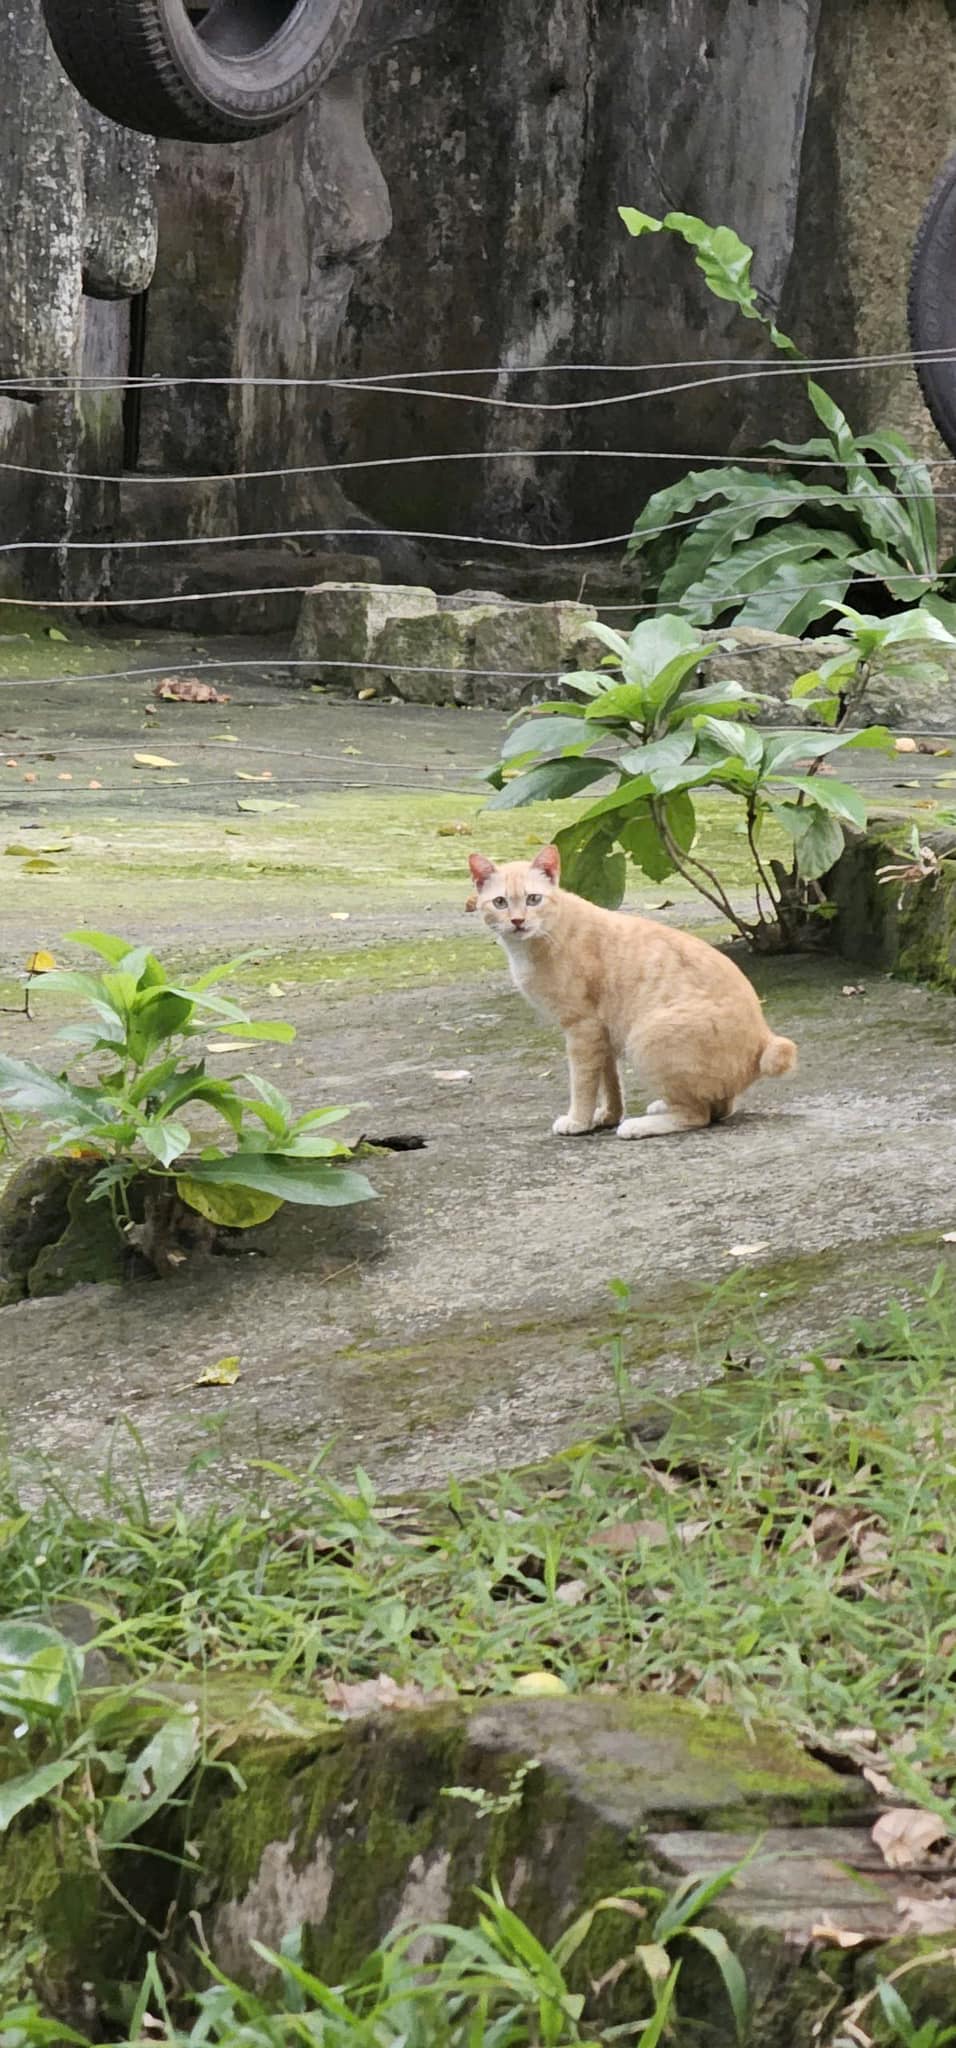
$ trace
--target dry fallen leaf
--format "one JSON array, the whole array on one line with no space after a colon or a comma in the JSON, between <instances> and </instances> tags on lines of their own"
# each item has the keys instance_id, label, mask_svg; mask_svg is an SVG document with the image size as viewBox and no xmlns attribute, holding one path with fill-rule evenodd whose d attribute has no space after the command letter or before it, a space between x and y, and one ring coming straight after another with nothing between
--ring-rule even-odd
<instances>
[{"instance_id":1,"label":"dry fallen leaf","mask_svg":"<svg viewBox=\"0 0 956 2048\"><path fill-rule=\"evenodd\" d=\"M952 1232L943 1233L940 1241L944 1243L956 1243L956 1231L950 1231Z\"/></svg>"},{"instance_id":2,"label":"dry fallen leaf","mask_svg":"<svg viewBox=\"0 0 956 2048\"><path fill-rule=\"evenodd\" d=\"M220 1053L244 1051L248 1050L246 1041L219 1040L217 1041L208 1041L206 1047L207 1053Z\"/></svg>"},{"instance_id":3,"label":"dry fallen leaf","mask_svg":"<svg viewBox=\"0 0 956 2048\"><path fill-rule=\"evenodd\" d=\"M348 921L351 915L346 911L334 911L329 914L331 921Z\"/></svg>"},{"instance_id":4,"label":"dry fallen leaf","mask_svg":"<svg viewBox=\"0 0 956 2048\"><path fill-rule=\"evenodd\" d=\"M205 1368L195 1381L196 1386L232 1386L240 1376L239 1356L225 1356L213 1364Z\"/></svg>"},{"instance_id":5,"label":"dry fallen leaf","mask_svg":"<svg viewBox=\"0 0 956 2048\"><path fill-rule=\"evenodd\" d=\"M477 895L472 894L466 899L464 907L467 912L472 913L477 910Z\"/></svg>"},{"instance_id":6,"label":"dry fallen leaf","mask_svg":"<svg viewBox=\"0 0 956 2048\"><path fill-rule=\"evenodd\" d=\"M864 985L860 984L845 984L840 991L844 998L850 998L864 995L865 991Z\"/></svg>"},{"instance_id":7,"label":"dry fallen leaf","mask_svg":"<svg viewBox=\"0 0 956 2048\"><path fill-rule=\"evenodd\" d=\"M742 1244L733 1246L728 1251L727 1256L738 1257L750 1257L763 1252L770 1248L769 1241L760 1241L753 1244L746 1245Z\"/></svg>"},{"instance_id":8,"label":"dry fallen leaf","mask_svg":"<svg viewBox=\"0 0 956 2048\"><path fill-rule=\"evenodd\" d=\"M709 1530L711 1524L709 1520L689 1520L676 1525L675 1532L679 1541L686 1546L690 1545Z\"/></svg>"},{"instance_id":9,"label":"dry fallen leaf","mask_svg":"<svg viewBox=\"0 0 956 2048\"><path fill-rule=\"evenodd\" d=\"M358 701L367 701L377 696L377 688L373 685L360 690L356 693Z\"/></svg>"},{"instance_id":10,"label":"dry fallen leaf","mask_svg":"<svg viewBox=\"0 0 956 2048\"><path fill-rule=\"evenodd\" d=\"M656 1545L668 1542L667 1524L657 1519L650 1518L631 1521L620 1521L600 1530L592 1540L596 1546L620 1555L632 1551L641 1544Z\"/></svg>"},{"instance_id":11,"label":"dry fallen leaf","mask_svg":"<svg viewBox=\"0 0 956 2048\"><path fill-rule=\"evenodd\" d=\"M928 1849L947 1836L948 1831L944 1823L934 1814L919 1808L896 1807L889 1810L875 1823L871 1831L872 1839L881 1852L887 1865L892 1868L906 1868L920 1863Z\"/></svg>"},{"instance_id":12,"label":"dry fallen leaf","mask_svg":"<svg viewBox=\"0 0 956 2048\"><path fill-rule=\"evenodd\" d=\"M416 1707L425 1703L426 1695L420 1686L413 1682L400 1685L387 1674L382 1674L375 1678L348 1683L331 1679L323 1682L321 1690L327 1703L332 1710L346 1717L360 1716L378 1711Z\"/></svg>"},{"instance_id":13,"label":"dry fallen leaf","mask_svg":"<svg viewBox=\"0 0 956 2048\"><path fill-rule=\"evenodd\" d=\"M37 781L37 776L35 772L29 771L23 774L22 778L24 782L32 784Z\"/></svg>"},{"instance_id":14,"label":"dry fallen leaf","mask_svg":"<svg viewBox=\"0 0 956 2048\"><path fill-rule=\"evenodd\" d=\"M88 783L88 788L92 790L97 790L101 789L103 785L99 780L91 779Z\"/></svg>"},{"instance_id":15,"label":"dry fallen leaf","mask_svg":"<svg viewBox=\"0 0 956 2048\"><path fill-rule=\"evenodd\" d=\"M915 1896L901 1895L895 1901L897 1912L902 1916L898 1932L902 1934L933 1935L945 1934L956 1930L956 1899L951 1897L923 1898Z\"/></svg>"},{"instance_id":16,"label":"dry fallen leaf","mask_svg":"<svg viewBox=\"0 0 956 2048\"><path fill-rule=\"evenodd\" d=\"M267 782L273 779L272 770L265 770L259 773L239 770L235 772L236 778L248 782Z\"/></svg>"},{"instance_id":17,"label":"dry fallen leaf","mask_svg":"<svg viewBox=\"0 0 956 2048\"><path fill-rule=\"evenodd\" d=\"M71 782L73 777L71 772L59 772L57 779L63 782Z\"/></svg>"},{"instance_id":18,"label":"dry fallen leaf","mask_svg":"<svg viewBox=\"0 0 956 2048\"><path fill-rule=\"evenodd\" d=\"M133 765L153 769L166 769L181 765L165 757L143 753L133 753Z\"/></svg>"},{"instance_id":19,"label":"dry fallen leaf","mask_svg":"<svg viewBox=\"0 0 956 2048\"><path fill-rule=\"evenodd\" d=\"M853 1948L866 1941L868 1937L858 1932L842 1928L825 1921L812 1924L810 1931L810 1938L843 1949Z\"/></svg>"},{"instance_id":20,"label":"dry fallen leaf","mask_svg":"<svg viewBox=\"0 0 956 2048\"><path fill-rule=\"evenodd\" d=\"M157 698L183 702L205 703L209 702L222 704L230 702L229 696L220 692L211 684L192 677L173 678L169 677L162 679L156 686L154 694Z\"/></svg>"},{"instance_id":21,"label":"dry fallen leaf","mask_svg":"<svg viewBox=\"0 0 956 2048\"><path fill-rule=\"evenodd\" d=\"M917 742L911 737L898 737L894 743L895 751L899 753L916 753L918 750Z\"/></svg>"},{"instance_id":22,"label":"dry fallen leaf","mask_svg":"<svg viewBox=\"0 0 956 2048\"><path fill-rule=\"evenodd\" d=\"M470 1071L462 1069L460 1070L434 1070L433 1077L437 1081L445 1083L453 1083L470 1082L472 1078Z\"/></svg>"},{"instance_id":23,"label":"dry fallen leaf","mask_svg":"<svg viewBox=\"0 0 956 2048\"><path fill-rule=\"evenodd\" d=\"M26 963L25 972L30 975L36 975L46 973L54 970L56 966L55 957L49 952L41 949L30 955Z\"/></svg>"},{"instance_id":24,"label":"dry fallen leaf","mask_svg":"<svg viewBox=\"0 0 956 2048\"><path fill-rule=\"evenodd\" d=\"M466 822L460 821L446 822L437 827L437 836L472 836L473 827Z\"/></svg>"}]
</instances>

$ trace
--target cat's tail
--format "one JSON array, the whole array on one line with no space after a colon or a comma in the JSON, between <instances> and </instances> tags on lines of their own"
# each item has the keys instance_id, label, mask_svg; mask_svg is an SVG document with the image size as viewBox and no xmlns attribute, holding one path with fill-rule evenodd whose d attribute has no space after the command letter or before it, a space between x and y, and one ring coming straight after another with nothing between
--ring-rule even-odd
<instances>
[{"instance_id":1,"label":"cat's tail","mask_svg":"<svg viewBox=\"0 0 956 2048\"><path fill-rule=\"evenodd\" d=\"M769 1035L759 1060L759 1072L762 1076L777 1077L787 1074L796 1068L798 1056L796 1044L786 1037Z\"/></svg>"}]
</instances>

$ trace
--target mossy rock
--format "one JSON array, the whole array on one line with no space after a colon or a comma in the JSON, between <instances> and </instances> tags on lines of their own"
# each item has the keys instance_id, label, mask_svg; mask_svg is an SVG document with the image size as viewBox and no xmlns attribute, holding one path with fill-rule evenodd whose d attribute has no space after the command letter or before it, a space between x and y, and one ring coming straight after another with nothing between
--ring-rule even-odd
<instances>
[{"instance_id":1,"label":"mossy rock","mask_svg":"<svg viewBox=\"0 0 956 2048\"><path fill-rule=\"evenodd\" d=\"M0 1195L0 1307L32 1295L60 1293L84 1281L121 1281L128 1258L107 1202L91 1203L87 1196L93 1169L88 1162L46 1156L26 1163L12 1177Z\"/></svg>"},{"instance_id":2,"label":"mossy rock","mask_svg":"<svg viewBox=\"0 0 956 2048\"><path fill-rule=\"evenodd\" d=\"M30 1297L57 1295L86 1283L120 1284L134 1272L157 1274L175 1270L185 1254L208 1249L216 1234L212 1226L181 1203L170 1183L144 1175L134 1178L125 1191L132 1229L127 1237L121 1234L108 1199L91 1199L90 1184L102 1162L52 1156L28 1162L15 1173L0 1195L0 1307Z\"/></svg>"}]
</instances>

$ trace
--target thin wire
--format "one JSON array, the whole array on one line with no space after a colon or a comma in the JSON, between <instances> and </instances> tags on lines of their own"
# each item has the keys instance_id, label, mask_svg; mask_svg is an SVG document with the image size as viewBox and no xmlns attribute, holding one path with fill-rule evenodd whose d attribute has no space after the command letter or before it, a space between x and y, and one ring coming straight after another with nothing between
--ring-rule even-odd
<instances>
[{"instance_id":1,"label":"thin wire","mask_svg":"<svg viewBox=\"0 0 956 2048\"><path fill-rule=\"evenodd\" d=\"M351 376L208 375L204 376L157 373L140 376L109 377L99 373L4 377L0 381L0 395L11 388L65 393L75 388L94 390L142 390L187 387L240 388L290 388L393 389L411 379L451 380L455 378L533 376L556 374L656 374L686 369L741 371L745 376L802 375L816 370L836 372L898 365L948 363L956 360L956 348L916 350L910 349L801 358L784 362L771 358L741 356L647 360L636 363L519 363L367 373Z\"/></svg>"},{"instance_id":2,"label":"thin wire","mask_svg":"<svg viewBox=\"0 0 956 2048\"><path fill-rule=\"evenodd\" d=\"M102 539L18 540L0 543L0 554L45 551L84 551L106 553L167 548L250 545L271 542L347 536L359 542L364 534L378 536L396 530L355 527L331 529L302 527L237 533L184 535L106 540ZM621 451L567 450L521 451L498 451L498 455L526 454L536 461L542 456L590 457L616 459L632 459ZM644 540L697 525L710 514L707 510L640 530ZM794 506L793 491L781 489L764 493L759 500L762 514L782 505ZM541 544L492 540L489 544L519 547L550 546L558 552L573 546L597 546L601 542ZM839 501L851 507L861 502L859 492L832 488L825 502ZM393 467L420 461L485 459L479 455L397 458ZM925 499L926 489L898 490L891 493L898 503ZM391 466L391 457L374 462L330 466L330 470ZM403 537L444 541L476 537L409 533ZM956 500L956 491L940 491L933 494L938 501ZM922 466L918 459L905 466L915 469ZM120 479L99 478L100 482L116 482Z\"/></svg>"}]
</instances>

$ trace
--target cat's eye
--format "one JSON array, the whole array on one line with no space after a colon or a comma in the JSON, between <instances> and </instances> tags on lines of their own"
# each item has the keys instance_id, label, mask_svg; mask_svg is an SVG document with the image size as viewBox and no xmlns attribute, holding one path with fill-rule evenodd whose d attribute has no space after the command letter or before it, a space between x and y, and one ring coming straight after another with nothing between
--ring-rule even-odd
<instances>
[{"instance_id":1,"label":"cat's eye","mask_svg":"<svg viewBox=\"0 0 956 2048\"><path fill-rule=\"evenodd\" d=\"M541 903L542 897L540 893L527 894L525 899L528 906L536 906Z\"/></svg>"},{"instance_id":2,"label":"cat's eye","mask_svg":"<svg viewBox=\"0 0 956 2048\"><path fill-rule=\"evenodd\" d=\"M492 906L499 909L507 909L507 897L499 895L492 899Z\"/></svg>"}]
</instances>

